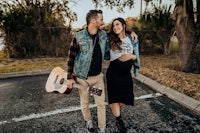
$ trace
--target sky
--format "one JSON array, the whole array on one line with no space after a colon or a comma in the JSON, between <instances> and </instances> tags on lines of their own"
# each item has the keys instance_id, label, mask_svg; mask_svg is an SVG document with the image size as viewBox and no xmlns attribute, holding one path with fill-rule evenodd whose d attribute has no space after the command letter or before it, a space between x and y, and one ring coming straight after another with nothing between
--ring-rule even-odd
<instances>
[{"instance_id":1,"label":"sky","mask_svg":"<svg viewBox=\"0 0 200 133\"><path fill-rule=\"evenodd\" d=\"M118 13L116 9L116 8L111 9L106 7L100 8L103 12L104 18L104 22L107 23L108 23L113 19L117 17L121 17L125 19L128 17L135 17L139 16L140 12L140 0L134 0L135 2L133 9L125 8L124 13ZM95 9L95 7L91 0L79 0L77 3L77 4L70 5L71 10L77 13L78 21L74 22L73 24L73 28L79 28L83 26L86 22L85 17L88 11L92 9ZM165 4L165 3L169 4L173 4L174 2L174 0L163 0L162 3ZM142 7L143 11L145 7L145 2L143 2L143 9Z\"/></svg>"},{"instance_id":2,"label":"sky","mask_svg":"<svg viewBox=\"0 0 200 133\"><path fill-rule=\"evenodd\" d=\"M104 17L104 21L105 23L109 23L113 18L118 17L127 18L129 16L138 16L140 12L140 5L139 0L134 0L139 2L136 2L134 6L136 8L131 9L127 8L125 9L125 13L118 13L116 9L117 8L112 9L112 10L106 7L101 8L101 9L103 12ZM90 9L95 9L95 7L91 0L79 0L81 1L76 4L78 5L73 6L71 10L77 13L78 21L74 22L73 25L74 28L82 27L86 22L85 17L87 13Z\"/></svg>"}]
</instances>

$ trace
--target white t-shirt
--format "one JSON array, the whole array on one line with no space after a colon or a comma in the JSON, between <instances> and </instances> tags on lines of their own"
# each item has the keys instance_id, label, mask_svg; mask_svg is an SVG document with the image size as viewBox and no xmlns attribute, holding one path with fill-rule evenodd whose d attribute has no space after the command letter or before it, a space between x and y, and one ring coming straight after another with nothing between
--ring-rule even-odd
<instances>
[{"instance_id":1,"label":"white t-shirt","mask_svg":"<svg viewBox=\"0 0 200 133\"><path fill-rule=\"evenodd\" d=\"M121 50L117 50L113 51L111 48L110 53L110 61L112 61L120 57L121 55L129 53L129 54L133 54L133 47L131 43L131 41L129 37L124 37L126 38L121 39L122 43L121 47L122 49Z\"/></svg>"}]
</instances>

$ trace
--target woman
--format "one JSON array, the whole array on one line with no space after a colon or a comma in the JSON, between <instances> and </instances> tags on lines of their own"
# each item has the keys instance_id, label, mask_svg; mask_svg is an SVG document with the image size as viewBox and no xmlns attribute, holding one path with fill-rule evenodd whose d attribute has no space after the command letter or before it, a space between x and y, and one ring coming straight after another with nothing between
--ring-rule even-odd
<instances>
[{"instance_id":1,"label":"woman","mask_svg":"<svg viewBox=\"0 0 200 133\"><path fill-rule=\"evenodd\" d=\"M137 75L137 70L139 67L139 62L138 41L133 41L130 35L125 33L127 33L126 28L126 23L124 19L122 18L117 18L113 20L108 36L108 43L110 59L110 63L106 74L107 81L108 101L113 114L116 118L116 125L120 133L128 132L123 121L121 118L120 110L121 106L126 105L134 105L133 83L131 72L132 66L134 66L135 75Z\"/></svg>"}]
</instances>

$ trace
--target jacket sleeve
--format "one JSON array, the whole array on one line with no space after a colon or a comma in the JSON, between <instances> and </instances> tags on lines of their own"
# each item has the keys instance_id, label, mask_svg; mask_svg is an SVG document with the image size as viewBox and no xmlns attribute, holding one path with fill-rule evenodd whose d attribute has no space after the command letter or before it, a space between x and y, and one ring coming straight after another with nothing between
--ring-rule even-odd
<instances>
[{"instance_id":1,"label":"jacket sleeve","mask_svg":"<svg viewBox=\"0 0 200 133\"><path fill-rule=\"evenodd\" d=\"M76 39L74 36L73 39L69 48L67 62L67 79L72 79L73 78L73 74L74 62L75 59L79 49L79 46L77 44Z\"/></svg>"},{"instance_id":2,"label":"jacket sleeve","mask_svg":"<svg viewBox=\"0 0 200 133\"><path fill-rule=\"evenodd\" d=\"M108 40L106 42L105 51L104 60L110 60L110 46Z\"/></svg>"},{"instance_id":3,"label":"jacket sleeve","mask_svg":"<svg viewBox=\"0 0 200 133\"><path fill-rule=\"evenodd\" d=\"M133 69L134 76L137 76L138 75L138 71L140 67L140 63L139 50L139 41L137 40L133 40L132 44L133 42L133 47L135 55L136 55L136 59L133 64L134 70Z\"/></svg>"}]
</instances>

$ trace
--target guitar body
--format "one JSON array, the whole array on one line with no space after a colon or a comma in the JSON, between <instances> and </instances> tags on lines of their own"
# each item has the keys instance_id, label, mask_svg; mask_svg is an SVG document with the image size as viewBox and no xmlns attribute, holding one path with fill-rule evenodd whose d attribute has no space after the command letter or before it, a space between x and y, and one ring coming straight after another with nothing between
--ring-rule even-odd
<instances>
[{"instance_id":1,"label":"guitar body","mask_svg":"<svg viewBox=\"0 0 200 133\"><path fill-rule=\"evenodd\" d=\"M66 83L67 79L67 72L63 70L63 69L59 67L55 67L51 72L47 80L45 88L47 92L56 92L68 94L73 90L68 88ZM89 87L86 89L84 90L88 91L91 96L94 94L100 96L101 96L102 92L102 90L101 89L94 86L93 87ZM76 83L74 83L73 86L73 88L84 89L84 87Z\"/></svg>"},{"instance_id":2,"label":"guitar body","mask_svg":"<svg viewBox=\"0 0 200 133\"><path fill-rule=\"evenodd\" d=\"M51 72L47 80L45 88L47 92L52 92L56 91L60 93L65 93L69 94L70 93L72 89L67 89L66 79L67 77L67 72L63 70L63 69L59 67L55 67Z\"/></svg>"}]
</instances>

